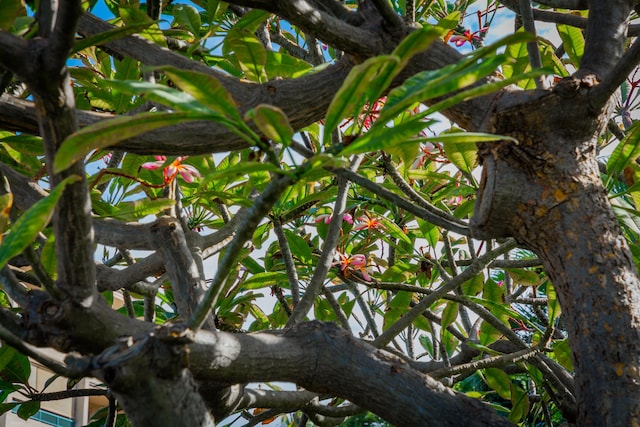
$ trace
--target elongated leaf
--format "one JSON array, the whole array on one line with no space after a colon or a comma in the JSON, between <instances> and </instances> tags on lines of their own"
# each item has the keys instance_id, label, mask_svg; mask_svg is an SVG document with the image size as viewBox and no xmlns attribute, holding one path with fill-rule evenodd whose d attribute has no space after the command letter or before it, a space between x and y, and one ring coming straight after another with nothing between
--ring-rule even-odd
<instances>
[{"instance_id":1,"label":"elongated leaf","mask_svg":"<svg viewBox=\"0 0 640 427\"><path fill-rule=\"evenodd\" d=\"M557 340L552 343L553 352L558 362L569 371L573 371L574 367L571 349L568 342L568 338L563 340Z\"/></svg>"},{"instance_id":2,"label":"elongated leaf","mask_svg":"<svg viewBox=\"0 0 640 427\"><path fill-rule=\"evenodd\" d=\"M359 137L341 151L341 155L349 155L387 149L389 147L396 147L400 144L414 144L424 139L415 137L425 128L435 123L435 121L422 121L420 116L415 117L391 127L387 127L377 126L371 129L370 131Z\"/></svg>"},{"instance_id":3,"label":"elongated leaf","mask_svg":"<svg viewBox=\"0 0 640 427\"><path fill-rule=\"evenodd\" d=\"M183 70L172 67L158 67L156 69L166 74L176 85L179 88L212 110L224 115L234 120L241 121L242 119L235 102L232 96L222 85L219 80L210 75L190 70Z\"/></svg>"},{"instance_id":4,"label":"elongated leaf","mask_svg":"<svg viewBox=\"0 0 640 427\"><path fill-rule=\"evenodd\" d=\"M234 24L233 30L238 30L242 29L253 33L257 31L264 21L265 22L270 15L270 13L259 9L253 9L243 15L241 19Z\"/></svg>"},{"instance_id":5,"label":"elongated leaf","mask_svg":"<svg viewBox=\"0 0 640 427\"><path fill-rule=\"evenodd\" d=\"M580 29L568 25L558 24L557 29L563 43L566 52L575 68L579 66L581 58L584 52L585 44L584 38Z\"/></svg>"},{"instance_id":6,"label":"elongated leaf","mask_svg":"<svg viewBox=\"0 0 640 427\"><path fill-rule=\"evenodd\" d=\"M187 121L211 119L213 114L201 114L190 112L162 113L144 113L133 116L124 116L109 120L100 122L82 129L72 135L63 142L54 160L54 172L58 173L67 168L72 164L83 159L93 150L106 148L124 140L152 130Z\"/></svg>"},{"instance_id":7,"label":"elongated leaf","mask_svg":"<svg viewBox=\"0 0 640 427\"><path fill-rule=\"evenodd\" d=\"M511 397L512 409L509 414L509 419L513 422L519 422L528 415L530 403L529 402L528 393L520 387L512 383L511 386Z\"/></svg>"},{"instance_id":8,"label":"elongated leaf","mask_svg":"<svg viewBox=\"0 0 640 427\"><path fill-rule=\"evenodd\" d=\"M97 82L106 89L114 90L131 95L143 95L147 100L161 104L175 110L183 112L190 112L205 113L212 112L212 109L192 96L177 89L149 82L134 81L106 80Z\"/></svg>"},{"instance_id":9,"label":"elongated leaf","mask_svg":"<svg viewBox=\"0 0 640 427\"><path fill-rule=\"evenodd\" d=\"M448 159L461 171L465 173L470 173L475 168L477 148L475 142L458 142L458 140L453 140L457 142L448 141L443 143L444 150Z\"/></svg>"},{"instance_id":10,"label":"elongated leaf","mask_svg":"<svg viewBox=\"0 0 640 427\"><path fill-rule=\"evenodd\" d=\"M151 20L148 22L143 22L135 24L132 24L106 31L107 32L100 33L93 36L78 40L73 47L73 53L78 52L90 46L98 46L123 38L132 34L136 34L154 24Z\"/></svg>"},{"instance_id":11,"label":"elongated leaf","mask_svg":"<svg viewBox=\"0 0 640 427\"><path fill-rule=\"evenodd\" d=\"M452 301L448 301L446 304L442 314L441 326L443 330L457 319L459 311L459 303Z\"/></svg>"},{"instance_id":12,"label":"elongated leaf","mask_svg":"<svg viewBox=\"0 0 640 427\"><path fill-rule=\"evenodd\" d=\"M267 75L270 80L277 78L296 78L306 73L312 69L312 66L308 63L292 56L284 52L276 52L269 50L267 52L267 60L265 66Z\"/></svg>"},{"instance_id":13,"label":"elongated leaf","mask_svg":"<svg viewBox=\"0 0 640 427\"><path fill-rule=\"evenodd\" d=\"M263 288L264 287L271 286L279 284L287 284L287 277L285 273L281 272L266 272L262 273L258 273L246 280L242 284L242 288L246 290Z\"/></svg>"},{"instance_id":14,"label":"elongated leaf","mask_svg":"<svg viewBox=\"0 0 640 427\"><path fill-rule=\"evenodd\" d=\"M486 368L484 371L484 378L487 385L497 392L499 396L510 401L511 397L511 380L507 374L503 371L499 369L495 368Z\"/></svg>"},{"instance_id":15,"label":"elongated leaf","mask_svg":"<svg viewBox=\"0 0 640 427\"><path fill-rule=\"evenodd\" d=\"M238 60L241 68L245 74L246 78L258 82L267 82L267 77L265 67L267 55L264 45L260 41L252 32L246 30L238 29L229 32L225 40L225 47L234 53L234 57Z\"/></svg>"},{"instance_id":16,"label":"elongated leaf","mask_svg":"<svg viewBox=\"0 0 640 427\"><path fill-rule=\"evenodd\" d=\"M0 30L10 30L14 22L18 16L24 9L23 3L19 0L0 0Z\"/></svg>"},{"instance_id":17,"label":"elongated leaf","mask_svg":"<svg viewBox=\"0 0 640 427\"><path fill-rule=\"evenodd\" d=\"M40 401L28 401L21 404L17 411L17 415L24 420L28 420L32 416L36 414L40 409Z\"/></svg>"},{"instance_id":18,"label":"elongated leaf","mask_svg":"<svg viewBox=\"0 0 640 427\"><path fill-rule=\"evenodd\" d=\"M133 25L146 23L150 25L145 29L140 32L140 35L146 38L154 43L166 48L167 46L166 40L157 23L150 18L142 9L130 7L121 7L117 10L120 16L126 25Z\"/></svg>"},{"instance_id":19,"label":"elongated leaf","mask_svg":"<svg viewBox=\"0 0 640 427\"><path fill-rule=\"evenodd\" d=\"M388 218L383 216L377 217L378 221L382 224L386 233L390 236L398 240L398 241L402 241L412 246L413 242L402 229L396 224Z\"/></svg>"},{"instance_id":20,"label":"elongated leaf","mask_svg":"<svg viewBox=\"0 0 640 427\"><path fill-rule=\"evenodd\" d=\"M186 29L197 38L199 38L200 28L202 24L201 20L200 15L195 7L188 5L180 4L176 4L173 8L173 15L176 23L182 27Z\"/></svg>"},{"instance_id":21,"label":"elongated leaf","mask_svg":"<svg viewBox=\"0 0 640 427\"><path fill-rule=\"evenodd\" d=\"M11 347L4 345L0 348L0 373L3 373L2 372L9 363L14 356L16 352L16 350Z\"/></svg>"},{"instance_id":22,"label":"elongated leaf","mask_svg":"<svg viewBox=\"0 0 640 427\"><path fill-rule=\"evenodd\" d=\"M122 202L116 206L111 216L120 219L128 221L132 221L136 219L144 218L145 216L158 214L174 205L175 201L171 199L161 198L152 200L147 198L142 199L129 202Z\"/></svg>"},{"instance_id":23,"label":"elongated leaf","mask_svg":"<svg viewBox=\"0 0 640 427\"><path fill-rule=\"evenodd\" d=\"M55 187L53 191L47 196L36 203L23 214L12 226L11 230L5 238L0 246L0 269L12 258L19 254L30 244L34 241L36 237L47 225L53 213L56 204L68 184L79 181L80 177L74 175L68 177Z\"/></svg>"},{"instance_id":24,"label":"elongated leaf","mask_svg":"<svg viewBox=\"0 0 640 427\"><path fill-rule=\"evenodd\" d=\"M517 82L521 80L533 79L542 75L553 74L553 70L546 68L538 69L502 80L474 87L460 92L453 96L452 96L429 107L425 114L432 114L443 110L464 101L486 95Z\"/></svg>"},{"instance_id":25,"label":"elongated leaf","mask_svg":"<svg viewBox=\"0 0 640 427\"><path fill-rule=\"evenodd\" d=\"M311 263L313 259L312 252L311 248L308 242L299 235L289 230L285 229L284 232L290 247L292 253L295 258L299 258L301 260L305 263Z\"/></svg>"},{"instance_id":26,"label":"elongated leaf","mask_svg":"<svg viewBox=\"0 0 640 427\"><path fill-rule=\"evenodd\" d=\"M470 63L466 61L455 64L436 70L423 71L406 80L404 84L392 90L388 96L377 123L385 123L417 102L425 101L452 93L470 85L491 74L501 65L510 60L506 55L500 54L479 63Z\"/></svg>"},{"instance_id":27,"label":"elongated leaf","mask_svg":"<svg viewBox=\"0 0 640 427\"><path fill-rule=\"evenodd\" d=\"M261 104L248 112L247 116L251 118L255 122L259 129L267 138L271 139L274 143L281 144L286 147L291 144L294 131L287 117L283 111L277 107L265 104Z\"/></svg>"},{"instance_id":28,"label":"elongated leaf","mask_svg":"<svg viewBox=\"0 0 640 427\"><path fill-rule=\"evenodd\" d=\"M617 177L624 169L628 165L636 159L640 154L640 122L635 122L627 131L627 133L623 139L610 156L607 162L607 180L609 180L613 177Z\"/></svg>"},{"instance_id":29,"label":"elongated leaf","mask_svg":"<svg viewBox=\"0 0 640 427\"><path fill-rule=\"evenodd\" d=\"M397 75L417 53L426 51L436 39L440 36L441 32L437 29L430 27L424 27L411 33L401 41L401 43L393 50L392 55L397 57L400 60L396 67L390 70L391 74L387 78L384 84L386 88Z\"/></svg>"},{"instance_id":30,"label":"elongated leaf","mask_svg":"<svg viewBox=\"0 0 640 427\"><path fill-rule=\"evenodd\" d=\"M392 56L387 55L371 58L363 63L356 66L352 69L330 104L325 120L325 129L323 139L324 144L330 143L331 133L345 117L351 117L359 115L364 105L368 102L377 100L380 94L384 88L375 84L380 82L376 80L376 76L380 75L384 69L399 63L399 58Z\"/></svg>"}]
</instances>

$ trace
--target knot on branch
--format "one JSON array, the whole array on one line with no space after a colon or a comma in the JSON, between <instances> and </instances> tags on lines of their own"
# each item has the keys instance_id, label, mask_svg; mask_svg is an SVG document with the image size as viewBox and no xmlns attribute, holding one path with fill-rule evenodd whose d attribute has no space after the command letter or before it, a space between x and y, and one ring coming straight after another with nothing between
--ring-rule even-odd
<instances>
[{"instance_id":1,"label":"knot on branch","mask_svg":"<svg viewBox=\"0 0 640 427\"><path fill-rule=\"evenodd\" d=\"M105 383L115 390L127 390L135 388L140 379L141 373L146 372L148 377L169 380L177 379L188 366L188 349L187 345L193 342L192 332L180 325L169 325L158 326L154 331L142 337L123 337L119 343L107 349L94 359L92 373L103 379Z\"/></svg>"}]
</instances>

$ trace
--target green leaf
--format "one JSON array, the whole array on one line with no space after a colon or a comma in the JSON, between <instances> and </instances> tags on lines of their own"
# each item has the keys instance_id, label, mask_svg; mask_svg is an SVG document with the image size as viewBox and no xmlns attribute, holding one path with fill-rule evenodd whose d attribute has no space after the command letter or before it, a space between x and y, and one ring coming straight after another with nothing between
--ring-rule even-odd
<instances>
[{"instance_id":1,"label":"green leaf","mask_svg":"<svg viewBox=\"0 0 640 427\"><path fill-rule=\"evenodd\" d=\"M127 221L131 221L145 217L149 215L155 215L171 207L175 204L175 200L166 198L151 199L143 198L143 199L127 202L122 202L115 206L111 215L106 215L119 219Z\"/></svg>"},{"instance_id":2,"label":"green leaf","mask_svg":"<svg viewBox=\"0 0 640 427\"><path fill-rule=\"evenodd\" d=\"M529 402L528 393L520 387L512 383L511 386L511 398L512 408L510 412L508 417L511 422L517 423L524 419L528 415L530 403Z\"/></svg>"},{"instance_id":3,"label":"green leaf","mask_svg":"<svg viewBox=\"0 0 640 427\"><path fill-rule=\"evenodd\" d=\"M436 39L441 36L441 31L438 30L431 27L424 27L412 32L406 37L401 42L393 51L391 55L398 57L400 61L397 68L392 70L392 74L388 76L386 82L388 87L394 77L405 67L412 57L419 53L427 50Z\"/></svg>"},{"instance_id":4,"label":"green leaf","mask_svg":"<svg viewBox=\"0 0 640 427\"><path fill-rule=\"evenodd\" d=\"M142 9L136 8L131 8L121 7L117 10L120 16L127 26L131 25L144 24L144 23L149 24L147 28L140 32L140 35L156 44L166 48L167 46L166 40L157 23L152 20Z\"/></svg>"},{"instance_id":5,"label":"green leaf","mask_svg":"<svg viewBox=\"0 0 640 427\"><path fill-rule=\"evenodd\" d=\"M459 310L459 303L452 301L448 301L442 313L442 330L446 329L446 327L455 322L458 316Z\"/></svg>"},{"instance_id":6,"label":"green leaf","mask_svg":"<svg viewBox=\"0 0 640 427\"><path fill-rule=\"evenodd\" d=\"M511 380L507 374L503 371L499 369L495 368L485 368L484 371L484 379L488 386L492 389L496 391L500 397L507 400L511 400Z\"/></svg>"},{"instance_id":7,"label":"green leaf","mask_svg":"<svg viewBox=\"0 0 640 427\"><path fill-rule=\"evenodd\" d=\"M558 301L556 292L552 284L547 281L546 286L546 293L548 301L547 305L548 313L550 322L554 322L560 315L562 311L559 301Z\"/></svg>"},{"instance_id":8,"label":"green leaf","mask_svg":"<svg viewBox=\"0 0 640 427\"><path fill-rule=\"evenodd\" d=\"M262 272L254 275L246 280L242 282L242 288L246 290L257 289L275 285L285 286L288 287L288 283L286 273L280 272Z\"/></svg>"},{"instance_id":9,"label":"green leaf","mask_svg":"<svg viewBox=\"0 0 640 427\"><path fill-rule=\"evenodd\" d=\"M173 8L173 15L176 23L180 26L186 29L197 38L201 37L200 36L200 29L202 24L200 15L195 7L188 5L180 4L176 4Z\"/></svg>"},{"instance_id":10,"label":"green leaf","mask_svg":"<svg viewBox=\"0 0 640 427\"><path fill-rule=\"evenodd\" d=\"M263 134L277 144L281 144L285 147L291 144L294 131L287 117L283 111L277 107L266 104L260 104L248 112L247 116L253 120Z\"/></svg>"},{"instance_id":11,"label":"green leaf","mask_svg":"<svg viewBox=\"0 0 640 427\"><path fill-rule=\"evenodd\" d=\"M468 174L475 168L477 153L477 148L475 142L466 142L460 143L455 137L456 134L450 134L447 136L454 135L454 139L443 143L443 147L446 155L450 162L456 166L461 171Z\"/></svg>"},{"instance_id":12,"label":"green leaf","mask_svg":"<svg viewBox=\"0 0 640 427\"><path fill-rule=\"evenodd\" d=\"M31 363L27 356L17 352L16 351L12 358L2 371L1 375L4 380L15 383L19 383L27 385L29 384L29 379L31 372Z\"/></svg>"},{"instance_id":13,"label":"green leaf","mask_svg":"<svg viewBox=\"0 0 640 427\"><path fill-rule=\"evenodd\" d=\"M118 80L134 80L138 78L140 74L140 71L138 62L126 56L122 61L116 62L116 69L115 78ZM113 107L117 113L122 113L126 111L131 104L132 100L131 94L121 92L111 87L111 89L113 100Z\"/></svg>"},{"instance_id":14,"label":"green leaf","mask_svg":"<svg viewBox=\"0 0 640 427\"><path fill-rule=\"evenodd\" d=\"M607 184L612 178L616 178L621 174L625 167L635 161L640 155L640 121L636 121L627 131L627 133L623 139L613 151L607 162Z\"/></svg>"},{"instance_id":15,"label":"green leaf","mask_svg":"<svg viewBox=\"0 0 640 427\"><path fill-rule=\"evenodd\" d=\"M154 24L152 21L131 24L113 29L85 38L77 40L73 48L72 54L78 52L91 46L98 46L138 33Z\"/></svg>"},{"instance_id":16,"label":"green leaf","mask_svg":"<svg viewBox=\"0 0 640 427\"><path fill-rule=\"evenodd\" d=\"M177 89L149 82L133 81L105 80L97 83L111 90L115 90L132 95L143 96L150 101L159 103L172 109L183 112L208 113L213 110L189 94Z\"/></svg>"},{"instance_id":17,"label":"green leaf","mask_svg":"<svg viewBox=\"0 0 640 427\"><path fill-rule=\"evenodd\" d=\"M67 185L79 181L81 177L73 175L68 177L57 185L50 194L37 202L22 215L13 225L8 235L4 238L0 247L0 269L12 258L18 255L30 244L34 241L37 236L47 225L53 214L55 206Z\"/></svg>"},{"instance_id":18,"label":"green leaf","mask_svg":"<svg viewBox=\"0 0 640 427\"><path fill-rule=\"evenodd\" d=\"M535 271L522 269L506 269L506 271L513 280L515 284L525 286L536 286L541 285L542 281L539 274L538 275Z\"/></svg>"},{"instance_id":19,"label":"green leaf","mask_svg":"<svg viewBox=\"0 0 640 427\"><path fill-rule=\"evenodd\" d=\"M378 122L385 123L415 103L443 96L459 90L472 84L494 72L498 67L508 61L508 57L502 53L479 63L464 61L435 70L423 71L406 80L401 86L395 88L389 93L385 105L380 114Z\"/></svg>"},{"instance_id":20,"label":"green leaf","mask_svg":"<svg viewBox=\"0 0 640 427\"><path fill-rule=\"evenodd\" d=\"M225 39L225 47L228 53L233 52L234 58L238 60L239 64L247 79L259 82L267 82L267 77L265 67L267 55L265 48L258 38L251 31L240 29L235 29L230 31Z\"/></svg>"},{"instance_id":21,"label":"green leaf","mask_svg":"<svg viewBox=\"0 0 640 427\"><path fill-rule=\"evenodd\" d=\"M83 159L94 150L103 149L119 142L152 130L187 121L202 120L212 118L212 114L208 114L188 112L152 112L150 113L143 113L133 116L123 116L113 119L99 122L93 125L83 128L66 139L61 146L56 155L54 162L54 172L58 173L69 167L74 163Z\"/></svg>"},{"instance_id":22,"label":"green leaf","mask_svg":"<svg viewBox=\"0 0 640 427\"><path fill-rule=\"evenodd\" d=\"M433 356L434 352L434 350L432 342L430 338L426 335L420 335L419 337L419 341L423 348L428 352L430 356Z\"/></svg>"},{"instance_id":23,"label":"green leaf","mask_svg":"<svg viewBox=\"0 0 640 427\"><path fill-rule=\"evenodd\" d=\"M265 66L267 75L270 81L277 78L296 78L310 71L312 68L311 64L302 60L289 55L285 52L276 52L269 50L267 52L267 60Z\"/></svg>"},{"instance_id":24,"label":"green leaf","mask_svg":"<svg viewBox=\"0 0 640 427\"><path fill-rule=\"evenodd\" d=\"M11 347L7 345L3 345L0 349L0 373L2 372L12 359L16 353L16 350Z\"/></svg>"},{"instance_id":25,"label":"green leaf","mask_svg":"<svg viewBox=\"0 0 640 427\"><path fill-rule=\"evenodd\" d=\"M241 19L235 23L232 30L234 31L239 30L244 30L253 33L257 31L260 27L267 19L271 14L268 12L258 9L253 9L243 15Z\"/></svg>"},{"instance_id":26,"label":"green leaf","mask_svg":"<svg viewBox=\"0 0 640 427\"><path fill-rule=\"evenodd\" d=\"M581 29L563 24L558 24L557 29L566 52L571 62L576 68L579 67L582 56L584 54L585 42Z\"/></svg>"},{"instance_id":27,"label":"green leaf","mask_svg":"<svg viewBox=\"0 0 640 427\"><path fill-rule=\"evenodd\" d=\"M380 77L388 75L387 70L396 66L399 62L399 58L389 55L383 55L371 58L353 68L348 75L343 84L334 97L329 107L325 120L325 128L323 138L323 144L328 145L331 139L331 133L340 123L345 117L355 117L359 115L363 107L367 102L371 103L378 99L385 88L381 85L385 83Z\"/></svg>"},{"instance_id":28,"label":"green leaf","mask_svg":"<svg viewBox=\"0 0 640 427\"><path fill-rule=\"evenodd\" d=\"M17 17L24 11L24 6L20 0L0 0L0 30L10 30Z\"/></svg>"},{"instance_id":29,"label":"green leaf","mask_svg":"<svg viewBox=\"0 0 640 427\"><path fill-rule=\"evenodd\" d=\"M375 218L383 225L383 226L386 233L390 236L398 240L399 241L403 241L409 245L413 245L413 241L407 235L400 227L388 218L384 216L379 216Z\"/></svg>"},{"instance_id":30,"label":"green leaf","mask_svg":"<svg viewBox=\"0 0 640 427\"><path fill-rule=\"evenodd\" d=\"M40 401L28 401L21 404L17 411L17 415L24 420L28 420L32 416L36 414L40 409Z\"/></svg>"},{"instance_id":31,"label":"green leaf","mask_svg":"<svg viewBox=\"0 0 640 427\"><path fill-rule=\"evenodd\" d=\"M568 338L563 340L557 340L553 342L552 346L554 354L557 360L563 367L569 371L573 371L574 367L571 349L568 342Z\"/></svg>"},{"instance_id":32,"label":"green leaf","mask_svg":"<svg viewBox=\"0 0 640 427\"><path fill-rule=\"evenodd\" d=\"M12 410L21 403L19 402L14 402L10 403L0 403L0 415L1 415Z\"/></svg>"},{"instance_id":33,"label":"green leaf","mask_svg":"<svg viewBox=\"0 0 640 427\"><path fill-rule=\"evenodd\" d=\"M227 91L217 78L210 75L195 71L178 69L174 67L164 66L155 68L168 76L178 88L187 93L210 109L227 117L233 120L242 121L242 119L232 95Z\"/></svg>"},{"instance_id":34,"label":"green leaf","mask_svg":"<svg viewBox=\"0 0 640 427\"><path fill-rule=\"evenodd\" d=\"M289 230L285 229L284 232L290 247L291 252L295 258L299 258L303 263L308 264L313 261L313 257L311 248L308 242L299 235Z\"/></svg>"},{"instance_id":35,"label":"green leaf","mask_svg":"<svg viewBox=\"0 0 640 427\"><path fill-rule=\"evenodd\" d=\"M341 150L340 154L344 156L381 150L385 150L390 147L397 148L400 144L404 145L408 144L413 145L431 138L417 138L416 136L425 128L435 123L433 120L426 121L422 121L420 116L416 116L411 119L391 127L375 126L369 131L363 135L357 138L347 146Z\"/></svg>"},{"instance_id":36,"label":"green leaf","mask_svg":"<svg viewBox=\"0 0 640 427\"><path fill-rule=\"evenodd\" d=\"M469 296L474 296L478 294L483 291L484 285L484 277L482 274L478 274L471 279L466 281L461 285L463 294Z\"/></svg>"}]
</instances>

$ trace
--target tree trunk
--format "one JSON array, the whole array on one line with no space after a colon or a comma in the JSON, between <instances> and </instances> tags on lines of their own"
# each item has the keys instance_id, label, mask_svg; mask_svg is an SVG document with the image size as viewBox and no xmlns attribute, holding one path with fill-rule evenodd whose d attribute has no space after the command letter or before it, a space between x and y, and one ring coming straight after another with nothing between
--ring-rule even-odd
<instances>
[{"instance_id":1,"label":"tree trunk","mask_svg":"<svg viewBox=\"0 0 640 427\"><path fill-rule=\"evenodd\" d=\"M496 105L496 113L488 127L491 132L512 136L518 139L518 144L506 141L481 146L479 151L485 167L472 227L474 235L481 238L513 236L522 244L536 252L542 260L559 297L574 357L578 411L577 424L581 426L636 426L640 417L640 356L640 317L636 308L640 306L640 284L632 257L609 202L599 174L596 158L596 141L607 116L607 111L593 111L588 98L589 84L575 79L565 79L551 91L537 91L524 104Z\"/></svg>"}]
</instances>

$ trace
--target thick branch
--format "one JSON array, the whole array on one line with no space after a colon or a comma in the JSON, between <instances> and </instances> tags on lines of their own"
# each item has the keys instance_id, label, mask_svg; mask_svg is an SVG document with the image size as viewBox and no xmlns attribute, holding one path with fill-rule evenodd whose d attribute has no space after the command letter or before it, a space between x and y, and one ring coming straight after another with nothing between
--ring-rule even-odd
<instances>
[{"instance_id":1,"label":"thick branch","mask_svg":"<svg viewBox=\"0 0 640 427\"><path fill-rule=\"evenodd\" d=\"M199 382L212 380L224 382L284 381L296 383L312 391L333 393L338 389L341 396L360 406L378 414L394 425L405 426L511 426L506 418L498 416L481 402L456 393L430 378L414 370L400 359L382 350L378 350L334 326L317 322L300 324L285 332L238 335L223 333L198 332L195 344L191 345L191 368Z\"/></svg>"}]
</instances>

